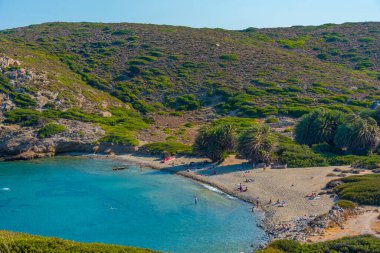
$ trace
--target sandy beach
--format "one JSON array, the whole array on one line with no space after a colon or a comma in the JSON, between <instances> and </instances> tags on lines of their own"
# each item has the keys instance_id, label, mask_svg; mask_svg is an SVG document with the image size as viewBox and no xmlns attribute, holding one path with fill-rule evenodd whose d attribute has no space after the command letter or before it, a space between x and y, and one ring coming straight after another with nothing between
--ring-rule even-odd
<instances>
[{"instance_id":1,"label":"sandy beach","mask_svg":"<svg viewBox=\"0 0 380 253\"><path fill-rule=\"evenodd\" d=\"M218 188L224 192L251 203L254 208L259 199L260 209L253 208L254 212L259 212L263 210L266 214L270 216L270 222L275 226L279 224L289 224L294 225L296 220L300 218L309 218L327 213L332 207L334 202L334 198L328 194L321 194L315 199L311 200L305 196L314 193L324 193L324 188L328 182L339 177L327 177L328 174L335 173L333 169L349 170L350 166L338 166L303 168L273 169L254 169L246 161L232 157L227 158L223 163L217 166L210 163L202 163L208 160L204 158L184 157L177 157L175 160L168 163L161 163L161 158L157 156L134 154L124 154L126 155L95 156L101 159L111 159L122 162L132 163L151 168L169 171ZM349 235L368 234L375 234L379 231L370 227L378 226L377 221L374 217L378 215L372 208L370 212L365 212L364 216L359 216L349 220L344 229L333 229L326 231L323 236L314 236L307 241L321 241L338 238ZM241 193L238 189L241 183L244 189L247 187L247 191ZM286 204L282 207L275 205L277 200ZM362 174L369 173L369 171L363 171ZM359 218L360 222L356 222Z\"/></svg>"}]
</instances>

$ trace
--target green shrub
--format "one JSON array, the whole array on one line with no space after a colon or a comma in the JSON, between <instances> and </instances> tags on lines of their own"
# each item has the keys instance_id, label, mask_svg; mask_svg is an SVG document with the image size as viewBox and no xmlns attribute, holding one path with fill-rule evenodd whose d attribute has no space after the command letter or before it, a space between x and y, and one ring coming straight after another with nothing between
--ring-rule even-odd
<instances>
[{"instance_id":1,"label":"green shrub","mask_svg":"<svg viewBox=\"0 0 380 253\"><path fill-rule=\"evenodd\" d=\"M55 123L51 123L44 126L44 127L39 130L37 136L40 138L44 138L51 137L57 134L61 133L65 131L65 127L63 125L53 124Z\"/></svg>"},{"instance_id":2,"label":"green shrub","mask_svg":"<svg viewBox=\"0 0 380 253\"><path fill-rule=\"evenodd\" d=\"M5 122L8 123L19 124L23 126L29 126L36 125L40 119L41 118L41 114L39 111L35 111L30 109L23 109L17 108L12 110L5 112L5 118L6 116Z\"/></svg>"},{"instance_id":3,"label":"green shrub","mask_svg":"<svg viewBox=\"0 0 380 253\"><path fill-rule=\"evenodd\" d=\"M290 168L327 166L328 164L327 160L320 154L313 152L313 150L305 145L300 145L296 143L289 138L284 136L281 136L280 140L277 153L278 161L282 164L286 164Z\"/></svg>"},{"instance_id":4,"label":"green shrub","mask_svg":"<svg viewBox=\"0 0 380 253\"><path fill-rule=\"evenodd\" d=\"M220 59L227 61L235 61L239 60L239 56L236 54L224 54L220 56Z\"/></svg>"},{"instance_id":5,"label":"green shrub","mask_svg":"<svg viewBox=\"0 0 380 253\"><path fill-rule=\"evenodd\" d=\"M326 60L328 57L328 55L324 53L319 53L321 54L317 54L316 57L321 60Z\"/></svg>"},{"instance_id":6,"label":"green shrub","mask_svg":"<svg viewBox=\"0 0 380 253\"><path fill-rule=\"evenodd\" d=\"M296 38L292 39L281 39L277 41L277 42L285 48L289 49L293 49L295 48L304 46L305 42L305 40L301 38Z\"/></svg>"},{"instance_id":7,"label":"green shrub","mask_svg":"<svg viewBox=\"0 0 380 253\"><path fill-rule=\"evenodd\" d=\"M180 117L184 114L181 112L173 111L175 112L170 112L169 115L177 117Z\"/></svg>"},{"instance_id":8,"label":"green shrub","mask_svg":"<svg viewBox=\"0 0 380 253\"><path fill-rule=\"evenodd\" d=\"M337 189L339 196L344 200L349 200L355 202L359 204L376 205L380 205L380 174L369 174L367 175L355 176L351 176L341 179L344 183L338 186Z\"/></svg>"},{"instance_id":9,"label":"green shrub","mask_svg":"<svg viewBox=\"0 0 380 253\"><path fill-rule=\"evenodd\" d=\"M194 110L198 109L201 105L201 101L197 100L195 96L191 94L187 94L187 95L180 96L176 98L175 102L171 105L177 110L184 110L188 111L190 110Z\"/></svg>"},{"instance_id":10,"label":"green shrub","mask_svg":"<svg viewBox=\"0 0 380 253\"><path fill-rule=\"evenodd\" d=\"M347 200L340 200L336 202L335 205L340 207L344 209L353 209L357 207L357 203L356 205L354 202Z\"/></svg>"},{"instance_id":11,"label":"green shrub","mask_svg":"<svg viewBox=\"0 0 380 253\"><path fill-rule=\"evenodd\" d=\"M367 108L371 106L372 105L372 101L368 100L353 100L355 99L351 100L347 103L350 105L365 107L367 107Z\"/></svg>"},{"instance_id":12,"label":"green shrub","mask_svg":"<svg viewBox=\"0 0 380 253\"><path fill-rule=\"evenodd\" d=\"M355 163L363 158L364 157L352 155L333 155L329 157L328 156L329 164L333 166L351 165L355 164Z\"/></svg>"},{"instance_id":13,"label":"green shrub","mask_svg":"<svg viewBox=\"0 0 380 253\"><path fill-rule=\"evenodd\" d=\"M289 116L293 117L298 118L306 114L310 113L313 109L309 107L303 106L287 106L283 105L285 106L281 106L279 112L280 114Z\"/></svg>"},{"instance_id":14,"label":"green shrub","mask_svg":"<svg viewBox=\"0 0 380 253\"><path fill-rule=\"evenodd\" d=\"M278 123L279 121L279 119L274 117L270 117L268 118L267 118L265 122L269 124L272 123Z\"/></svg>"},{"instance_id":15,"label":"green shrub","mask_svg":"<svg viewBox=\"0 0 380 253\"><path fill-rule=\"evenodd\" d=\"M141 249L133 247L113 245L109 245L100 243L82 243L55 238L51 237L47 237L37 236L20 233L16 233L4 231L0 231L0 252L51 252L55 253L68 252L74 252L91 253L98 252L121 253L143 253L156 252L146 249Z\"/></svg>"},{"instance_id":16,"label":"green shrub","mask_svg":"<svg viewBox=\"0 0 380 253\"><path fill-rule=\"evenodd\" d=\"M231 117L223 117L212 122L212 126L229 125L231 125L236 129L237 133L240 133L246 129L258 123L257 120L251 118Z\"/></svg>"},{"instance_id":17,"label":"green shrub","mask_svg":"<svg viewBox=\"0 0 380 253\"><path fill-rule=\"evenodd\" d=\"M16 105L23 108L28 108L33 107L37 105L37 102L29 95L25 93L18 93L14 92L13 95L13 99Z\"/></svg>"},{"instance_id":18,"label":"green shrub","mask_svg":"<svg viewBox=\"0 0 380 253\"><path fill-rule=\"evenodd\" d=\"M133 32L130 30L121 29L117 30L113 32L112 31L112 35L129 35Z\"/></svg>"},{"instance_id":19,"label":"green shrub","mask_svg":"<svg viewBox=\"0 0 380 253\"><path fill-rule=\"evenodd\" d=\"M270 244L270 248L271 247L287 252L297 252L297 249L299 249L301 245L299 242L292 240L277 240Z\"/></svg>"},{"instance_id":20,"label":"green shrub","mask_svg":"<svg viewBox=\"0 0 380 253\"><path fill-rule=\"evenodd\" d=\"M267 93L264 90L252 87L246 87L245 90L247 94L255 96L261 96Z\"/></svg>"},{"instance_id":21,"label":"green shrub","mask_svg":"<svg viewBox=\"0 0 380 253\"><path fill-rule=\"evenodd\" d=\"M367 235L360 236L350 237L345 237L340 239L322 242L307 244L302 244L302 245L297 242L288 240L279 240L272 243L266 248L262 250L257 251L257 253L285 253L283 252L292 253L320 253L324 252L339 253L349 253L353 252L362 253L378 253L380 246L380 239L373 236Z\"/></svg>"},{"instance_id":22,"label":"green shrub","mask_svg":"<svg viewBox=\"0 0 380 253\"><path fill-rule=\"evenodd\" d=\"M371 170L380 168L380 155L372 155L368 156L357 156L358 158L352 165L355 167L365 169L369 169Z\"/></svg>"},{"instance_id":23,"label":"green shrub","mask_svg":"<svg viewBox=\"0 0 380 253\"><path fill-rule=\"evenodd\" d=\"M188 128L191 128L195 125L193 123L189 122L187 123L185 123L184 126Z\"/></svg>"},{"instance_id":24,"label":"green shrub","mask_svg":"<svg viewBox=\"0 0 380 253\"><path fill-rule=\"evenodd\" d=\"M110 143L119 145L132 146L137 146L139 145L139 141L135 138L130 135L130 133L126 132L127 133L114 132L110 132L105 136L99 139L100 142Z\"/></svg>"},{"instance_id":25,"label":"green shrub","mask_svg":"<svg viewBox=\"0 0 380 253\"><path fill-rule=\"evenodd\" d=\"M364 70L366 69L374 66L374 63L372 61L368 60L364 60L360 61L360 62L356 64L355 68L359 70Z\"/></svg>"},{"instance_id":26,"label":"green shrub","mask_svg":"<svg viewBox=\"0 0 380 253\"><path fill-rule=\"evenodd\" d=\"M368 43L368 44L373 42L377 40L376 39L371 37L363 37L358 39L359 42Z\"/></svg>"},{"instance_id":27,"label":"green shrub","mask_svg":"<svg viewBox=\"0 0 380 253\"><path fill-rule=\"evenodd\" d=\"M170 142L159 142L151 143L143 145L143 149L147 150L150 154L159 155L163 154L164 152L168 152L172 155L179 154L191 154L193 149L189 146L178 142L168 141Z\"/></svg>"}]
</instances>

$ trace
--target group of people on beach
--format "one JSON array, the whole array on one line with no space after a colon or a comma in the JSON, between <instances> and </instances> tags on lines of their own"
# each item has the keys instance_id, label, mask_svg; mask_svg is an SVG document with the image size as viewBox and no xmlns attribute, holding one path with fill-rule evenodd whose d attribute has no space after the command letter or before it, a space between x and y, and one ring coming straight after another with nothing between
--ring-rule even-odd
<instances>
[{"instance_id":1,"label":"group of people on beach","mask_svg":"<svg viewBox=\"0 0 380 253\"><path fill-rule=\"evenodd\" d=\"M237 189L237 191L244 192L245 192L249 189L248 188L247 186L244 187L241 182L239 186Z\"/></svg>"}]
</instances>

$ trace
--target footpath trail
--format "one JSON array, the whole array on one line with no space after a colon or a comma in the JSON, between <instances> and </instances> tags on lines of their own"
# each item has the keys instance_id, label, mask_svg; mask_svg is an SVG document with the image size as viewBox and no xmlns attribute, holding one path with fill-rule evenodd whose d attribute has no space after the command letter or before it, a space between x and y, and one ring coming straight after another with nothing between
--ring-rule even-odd
<instances>
[{"instance_id":1,"label":"footpath trail","mask_svg":"<svg viewBox=\"0 0 380 253\"><path fill-rule=\"evenodd\" d=\"M353 236L365 234L370 234L374 235L380 239L380 221L378 218L379 214L374 207L365 207L366 211L362 214L357 216L350 219L344 224L344 228L342 229L338 227L330 228L325 231L325 235L321 236L311 237L310 240L314 242L318 242L323 241L332 240L348 236Z\"/></svg>"}]
</instances>

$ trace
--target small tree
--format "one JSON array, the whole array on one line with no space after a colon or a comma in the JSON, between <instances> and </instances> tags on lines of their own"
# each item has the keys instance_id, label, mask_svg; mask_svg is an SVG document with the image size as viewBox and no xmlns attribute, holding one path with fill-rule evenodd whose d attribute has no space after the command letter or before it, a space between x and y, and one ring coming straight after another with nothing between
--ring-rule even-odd
<instances>
[{"instance_id":1,"label":"small tree","mask_svg":"<svg viewBox=\"0 0 380 253\"><path fill-rule=\"evenodd\" d=\"M337 129L344 121L344 116L341 112L323 109L317 109L306 115L302 117L296 126L295 131L295 140L301 144L305 144L309 146L316 144L325 142L333 146L334 141L334 137L336 133Z\"/></svg>"},{"instance_id":2,"label":"small tree","mask_svg":"<svg viewBox=\"0 0 380 253\"><path fill-rule=\"evenodd\" d=\"M255 162L262 162L269 165L272 160L277 140L276 136L275 136L267 125L257 124L244 131L238 138L238 148L237 150L240 155L249 160Z\"/></svg>"},{"instance_id":3,"label":"small tree","mask_svg":"<svg viewBox=\"0 0 380 253\"><path fill-rule=\"evenodd\" d=\"M227 156L229 152L233 151L236 145L236 137L235 130L233 126L229 124L225 124L218 126L208 126L202 127L199 131L195 141L194 147L194 151L209 158L214 162L220 162L224 160Z\"/></svg>"},{"instance_id":4,"label":"small tree","mask_svg":"<svg viewBox=\"0 0 380 253\"><path fill-rule=\"evenodd\" d=\"M379 130L377 124L375 120L371 118L364 119L357 115L351 115L347 120L347 122L341 125L338 129L334 139L335 145L343 151L352 154L362 155L367 154L371 152L377 148L379 140Z\"/></svg>"}]
</instances>

